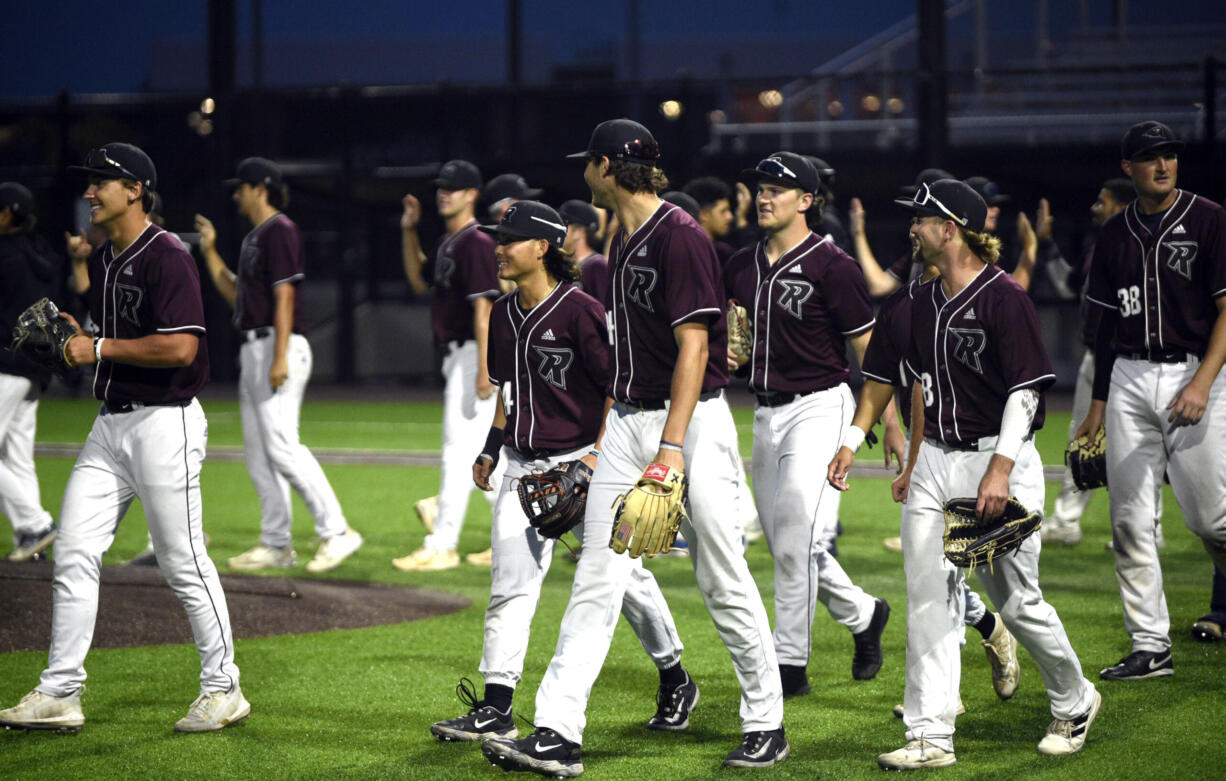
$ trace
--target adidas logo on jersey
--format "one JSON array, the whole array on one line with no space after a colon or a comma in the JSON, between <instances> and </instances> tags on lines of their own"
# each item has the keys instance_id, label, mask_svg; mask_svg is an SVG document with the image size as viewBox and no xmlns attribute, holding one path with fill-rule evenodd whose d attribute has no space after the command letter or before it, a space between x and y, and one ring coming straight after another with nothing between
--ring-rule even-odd
<instances>
[{"instance_id":1,"label":"adidas logo on jersey","mask_svg":"<svg viewBox=\"0 0 1226 781\"><path fill-rule=\"evenodd\" d=\"M1179 224L1174 227L1172 231L1172 235L1179 235L1186 234L1186 230L1182 224Z\"/></svg>"},{"instance_id":2,"label":"adidas logo on jersey","mask_svg":"<svg viewBox=\"0 0 1226 781\"><path fill-rule=\"evenodd\" d=\"M797 274L804 274L804 269L800 265L796 265L791 267L788 271L788 273Z\"/></svg>"},{"instance_id":3,"label":"adidas logo on jersey","mask_svg":"<svg viewBox=\"0 0 1226 781\"><path fill-rule=\"evenodd\" d=\"M133 271L131 266L128 266L124 268L123 273L125 275L133 275Z\"/></svg>"},{"instance_id":4,"label":"adidas logo on jersey","mask_svg":"<svg viewBox=\"0 0 1226 781\"><path fill-rule=\"evenodd\" d=\"M556 339L551 329L547 329L542 336L542 340L555 341Z\"/></svg>"},{"instance_id":5,"label":"adidas logo on jersey","mask_svg":"<svg viewBox=\"0 0 1226 781\"><path fill-rule=\"evenodd\" d=\"M972 307L966 311L963 317L968 320L975 320L976 316Z\"/></svg>"},{"instance_id":6,"label":"adidas logo on jersey","mask_svg":"<svg viewBox=\"0 0 1226 781\"><path fill-rule=\"evenodd\" d=\"M635 254L636 257L645 257L647 254L647 247L643 245Z\"/></svg>"}]
</instances>

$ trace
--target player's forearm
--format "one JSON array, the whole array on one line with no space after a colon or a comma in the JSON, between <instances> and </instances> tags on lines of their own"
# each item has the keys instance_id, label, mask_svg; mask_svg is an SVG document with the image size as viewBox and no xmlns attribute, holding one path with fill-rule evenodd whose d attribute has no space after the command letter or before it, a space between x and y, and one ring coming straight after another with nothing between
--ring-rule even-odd
<instances>
[{"instance_id":1,"label":"player's forearm","mask_svg":"<svg viewBox=\"0 0 1226 781\"><path fill-rule=\"evenodd\" d=\"M233 308L236 304L236 296L237 292L236 275L228 268L215 248L203 250L204 259L211 278L218 291L222 296Z\"/></svg>"},{"instance_id":2,"label":"player's forearm","mask_svg":"<svg viewBox=\"0 0 1226 781\"><path fill-rule=\"evenodd\" d=\"M88 264L84 261L78 261L74 258L72 262L72 283L73 291L78 295L82 295L89 291L91 285L88 274Z\"/></svg>"},{"instance_id":3,"label":"player's forearm","mask_svg":"<svg viewBox=\"0 0 1226 781\"><path fill-rule=\"evenodd\" d=\"M662 435L662 440L683 445L690 420L699 398L708 359L708 339L706 325L691 324L680 325L676 330L679 352L671 379L669 412Z\"/></svg>"},{"instance_id":4,"label":"player's forearm","mask_svg":"<svg viewBox=\"0 0 1226 781\"><path fill-rule=\"evenodd\" d=\"M474 338L477 348L477 367L488 367L488 347L489 317L492 305L488 298L478 298L473 301L473 326ZM479 372L478 377L478 384L480 384L481 376Z\"/></svg>"},{"instance_id":5,"label":"player's forearm","mask_svg":"<svg viewBox=\"0 0 1226 781\"><path fill-rule=\"evenodd\" d=\"M406 276L414 292L418 294L424 294L429 288L422 278L422 267L425 257L420 245L420 241L416 229L402 230L402 258Z\"/></svg>"},{"instance_id":6,"label":"player's forearm","mask_svg":"<svg viewBox=\"0 0 1226 781\"><path fill-rule=\"evenodd\" d=\"M1039 402L1039 393L1031 387L1013 391L1006 400L996 446L993 450L996 454L1007 458L1011 465L1016 459L1030 433Z\"/></svg>"},{"instance_id":7,"label":"player's forearm","mask_svg":"<svg viewBox=\"0 0 1226 781\"><path fill-rule=\"evenodd\" d=\"M1022 249L1017 266L1011 274L1013 278L1024 290L1028 290L1031 284L1033 276L1033 271L1036 265L1037 259L1037 247L1034 245L1028 245Z\"/></svg>"},{"instance_id":8,"label":"player's forearm","mask_svg":"<svg viewBox=\"0 0 1226 781\"><path fill-rule=\"evenodd\" d=\"M295 291L294 285L290 283L283 283L274 287L275 306L274 315L275 342L274 347L274 361L279 361L285 359L293 326Z\"/></svg>"},{"instance_id":9,"label":"player's forearm","mask_svg":"<svg viewBox=\"0 0 1226 781\"><path fill-rule=\"evenodd\" d=\"M921 444L924 438L925 416L922 394L922 386L917 382L912 386L911 400L910 437L907 464L905 468L909 470L913 468L916 462Z\"/></svg>"},{"instance_id":10,"label":"player's forearm","mask_svg":"<svg viewBox=\"0 0 1226 781\"><path fill-rule=\"evenodd\" d=\"M175 334L152 334L135 339L117 339L107 338L103 340L100 348L102 359L120 363L151 368L171 368L189 366L195 359L200 341L198 335L187 333Z\"/></svg>"},{"instance_id":11,"label":"player's forearm","mask_svg":"<svg viewBox=\"0 0 1226 781\"><path fill-rule=\"evenodd\" d=\"M870 294L876 297L887 295L899 286L899 282L881 268L873 253L865 235L859 232L852 236L856 257L861 266Z\"/></svg>"},{"instance_id":12,"label":"player's forearm","mask_svg":"<svg viewBox=\"0 0 1226 781\"><path fill-rule=\"evenodd\" d=\"M851 425L859 429L866 434L879 419L890 402L893 392L893 386L870 379L866 379L861 390L859 401Z\"/></svg>"}]
</instances>

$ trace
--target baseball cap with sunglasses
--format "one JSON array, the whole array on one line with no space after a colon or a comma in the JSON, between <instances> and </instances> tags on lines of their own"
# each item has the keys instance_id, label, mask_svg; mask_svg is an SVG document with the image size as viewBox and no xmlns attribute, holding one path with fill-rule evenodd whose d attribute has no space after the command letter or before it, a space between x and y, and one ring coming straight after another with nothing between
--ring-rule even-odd
<instances>
[{"instance_id":1,"label":"baseball cap with sunglasses","mask_svg":"<svg viewBox=\"0 0 1226 781\"><path fill-rule=\"evenodd\" d=\"M661 155L660 147L649 130L641 124L625 117L606 121L599 124L592 133L587 150L566 156L570 159L582 159L606 157L653 165L658 161Z\"/></svg>"},{"instance_id":2,"label":"baseball cap with sunglasses","mask_svg":"<svg viewBox=\"0 0 1226 781\"><path fill-rule=\"evenodd\" d=\"M951 220L960 226L976 233L983 231L987 215L987 206L982 197L970 186L964 182L952 179L943 179L930 183L924 183L919 186L911 199L895 199L895 203L921 216L935 216Z\"/></svg>"},{"instance_id":3,"label":"baseball cap with sunglasses","mask_svg":"<svg viewBox=\"0 0 1226 781\"><path fill-rule=\"evenodd\" d=\"M91 150L87 153L84 165L69 166L69 170L81 171L106 179L127 179L141 183L149 190L155 190L157 182L156 168L146 153L135 145L115 142Z\"/></svg>"},{"instance_id":4,"label":"baseball cap with sunglasses","mask_svg":"<svg viewBox=\"0 0 1226 781\"><path fill-rule=\"evenodd\" d=\"M762 160L753 169L744 169L739 178L748 185L755 185L763 181L791 188L801 189L804 193L815 193L820 185L820 179L812 164L805 157L791 152L782 151L773 154Z\"/></svg>"}]
</instances>

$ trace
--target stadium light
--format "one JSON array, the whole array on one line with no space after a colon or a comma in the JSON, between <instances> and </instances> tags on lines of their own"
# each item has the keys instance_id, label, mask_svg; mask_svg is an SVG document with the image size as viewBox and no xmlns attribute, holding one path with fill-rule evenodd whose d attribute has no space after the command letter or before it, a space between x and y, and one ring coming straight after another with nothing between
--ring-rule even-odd
<instances>
[{"instance_id":1,"label":"stadium light","mask_svg":"<svg viewBox=\"0 0 1226 781\"><path fill-rule=\"evenodd\" d=\"M215 102L213 98L209 97L205 97L201 102L200 113L207 115L212 114L215 110Z\"/></svg>"},{"instance_id":2,"label":"stadium light","mask_svg":"<svg viewBox=\"0 0 1226 781\"><path fill-rule=\"evenodd\" d=\"M683 111L683 106L681 102L676 100L666 100L659 104L659 112L668 120L674 121L680 117Z\"/></svg>"},{"instance_id":3,"label":"stadium light","mask_svg":"<svg viewBox=\"0 0 1226 781\"><path fill-rule=\"evenodd\" d=\"M757 97L761 105L766 108L776 108L782 105L783 99L782 93L778 90L771 89L761 91Z\"/></svg>"}]
</instances>

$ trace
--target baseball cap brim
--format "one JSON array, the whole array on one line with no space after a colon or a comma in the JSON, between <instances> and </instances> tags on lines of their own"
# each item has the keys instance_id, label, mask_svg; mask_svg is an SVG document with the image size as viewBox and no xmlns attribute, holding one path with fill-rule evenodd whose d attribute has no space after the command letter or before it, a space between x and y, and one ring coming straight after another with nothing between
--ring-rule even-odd
<instances>
[{"instance_id":1,"label":"baseball cap brim","mask_svg":"<svg viewBox=\"0 0 1226 781\"><path fill-rule=\"evenodd\" d=\"M477 226L477 230L494 236L501 235L513 236L518 238L531 239L541 239L549 241L543 237L527 235L521 231L516 230L500 223L496 225L481 225Z\"/></svg>"},{"instance_id":2,"label":"baseball cap brim","mask_svg":"<svg viewBox=\"0 0 1226 781\"><path fill-rule=\"evenodd\" d=\"M115 179L124 178L130 178L139 181L133 177L126 175L111 168L96 168L85 166L75 165L71 165L66 168L71 171L81 172Z\"/></svg>"},{"instance_id":3,"label":"baseball cap brim","mask_svg":"<svg viewBox=\"0 0 1226 781\"><path fill-rule=\"evenodd\" d=\"M1134 151L1129 159L1132 160L1141 155L1155 153L1160 150L1169 149L1179 153L1183 151L1185 147L1185 142L1181 140L1169 140L1160 142L1146 148Z\"/></svg>"},{"instance_id":4,"label":"baseball cap brim","mask_svg":"<svg viewBox=\"0 0 1226 781\"><path fill-rule=\"evenodd\" d=\"M947 215L938 208L927 206L922 206L915 204L912 198L893 199L895 204L921 216L935 216L949 219L949 215Z\"/></svg>"},{"instance_id":5,"label":"baseball cap brim","mask_svg":"<svg viewBox=\"0 0 1226 781\"><path fill-rule=\"evenodd\" d=\"M566 155L566 159L583 159L591 157L595 154L591 151L586 150L584 151L570 154Z\"/></svg>"}]
</instances>

